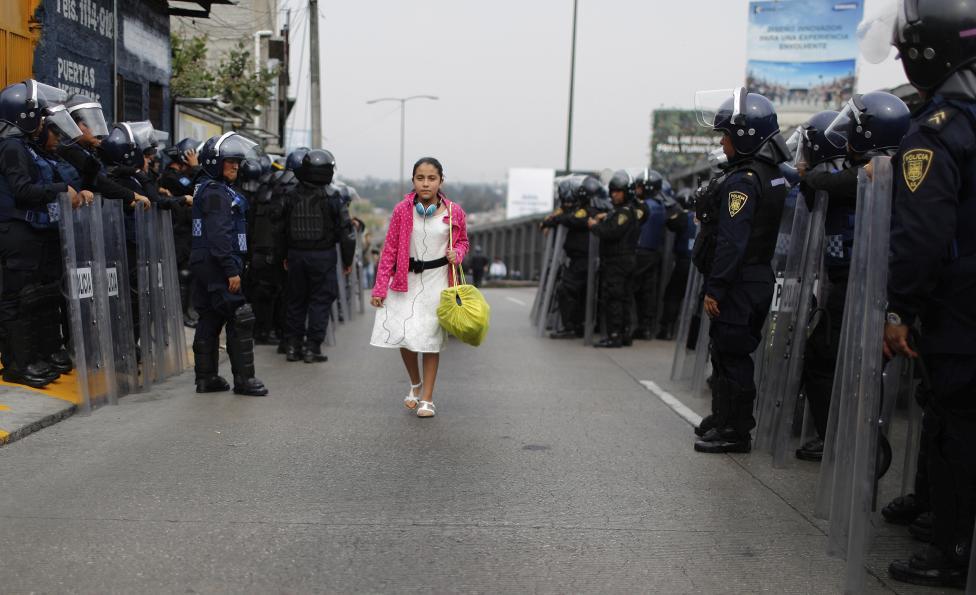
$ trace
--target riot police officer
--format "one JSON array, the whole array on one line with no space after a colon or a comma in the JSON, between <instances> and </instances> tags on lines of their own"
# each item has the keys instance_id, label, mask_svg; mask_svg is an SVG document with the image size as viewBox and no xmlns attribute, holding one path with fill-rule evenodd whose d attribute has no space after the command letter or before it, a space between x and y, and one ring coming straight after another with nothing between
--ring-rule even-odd
<instances>
[{"instance_id":1,"label":"riot police officer","mask_svg":"<svg viewBox=\"0 0 976 595\"><path fill-rule=\"evenodd\" d=\"M712 415L701 423L711 426L695 444L695 451L711 453L751 451L751 431L755 424L752 412L756 394L753 361L750 354L759 346L763 325L772 300L775 276L770 265L788 186L777 165L788 158L785 140L780 136L777 115L771 102L764 96L739 88L729 93L713 114L708 114L713 130L722 133L722 147L728 159L727 177L701 202L699 214L702 225L694 249L694 263L704 276L704 310L712 320L710 329L713 383Z\"/></svg>"},{"instance_id":2,"label":"riot police officer","mask_svg":"<svg viewBox=\"0 0 976 595\"><path fill-rule=\"evenodd\" d=\"M588 218L588 228L600 239L601 277L601 291L603 298L606 320L607 336L594 347L619 348L629 343L630 314L629 310L630 292L630 281L634 270L636 241L639 228L637 212L632 203L633 181L627 171L619 170L613 176L608 185L613 206L612 210Z\"/></svg>"},{"instance_id":3,"label":"riot police officer","mask_svg":"<svg viewBox=\"0 0 976 595\"><path fill-rule=\"evenodd\" d=\"M674 240L674 267L665 289L659 331L656 338L660 340L673 340L675 331L675 323L678 317L685 294L691 263L692 246L698 231L693 212L694 192L691 188L683 188L676 192L675 200L683 211L679 216L684 219L684 223L676 234Z\"/></svg>"},{"instance_id":4,"label":"riot police officer","mask_svg":"<svg viewBox=\"0 0 976 595\"><path fill-rule=\"evenodd\" d=\"M568 179L561 182L557 189L561 206L552 214L546 217L542 224L542 228L554 228L559 225L564 225L567 229L563 250L568 260L560 272L559 285L555 291L563 327L550 334L551 339L583 337L590 233L588 223L589 218L598 214L591 204L591 195L598 195L602 189L600 182L592 176L588 176L576 184Z\"/></svg>"},{"instance_id":5,"label":"riot police officer","mask_svg":"<svg viewBox=\"0 0 976 595\"><path fill-rule=\"evenodd\" d=\"M933 522L932 545L907 560L894 561L888 569L894 579L929 586L964 586L970 553L976 498L976 358L976 318L973 313L976 294L976 79L976 16L972 4L950 0L906 0L895 22L894 40L907 77L926 102L915 113L909 129L892 161L894 196L890 242L887 321L885 328L885 353L919 357L925 373L924 421ZM909 330L917 319L921 321L920 341L913 345L909 340Z\"/></svg>"},{"instance_id":6,"label":"riot police officer","mask_svg":"<svg viewBox=\"0 0 976 595\"><path fill-rule=\"evenodd\" d=\"M268 276L258 274L263 278L274 278L282 281L274 295L274 313L273 326L280 340L277 349L279 354L287 354L287 342L283 340L286 324L287 290L286 278L287 274L283 267L286 253L285 242L284 209L298 183L294 171L300 165L305 154L309 151L309 147L299 147L287 155L281 168L271 175L268 203L262 200L261 218L255 217L255 221L266 220L269 224L257 241L260 246L272 246L270 254L274 254ZM272 269L278 272L276 276L269 273ZM259 326L265 328L266 324L262 322ZM263 247L261 252L268 252Z\"/></svg>"},{"instance_id":7,"label":"riot police officer","mask_svg":"<svg viewBox=\"0 0 976 595\"><path fill-rule=\"evenodd\" d=\"M49 360L52 354L40 335L43 330L60 324L61 278L62 265L58 226L60 215L58 196L66 192L75 208L93 199L92 193L80 189L80 180L76 169L50 155L52 137L70 142L83 135L62 104L68 97L64 92L30 79L9 86L0 91L0 263L2 267L2 293L0 297L0 340L2 344L3 379L8 382L40 388L57 379L60 375ZM70 369L70 360L52 362L62 370Z\"/></svg>"},{"instance_id":8,"label":"riot police officer","mask_svg":"<svg viewBox=\"0 0 976 595\"><path fill-rule=\"evenodd\" d=\"M282 339L275 319L286 277L283 265L284 259L284 193L275 193L274 180L283 172L275 170L269 158L263 155L259 175L256 181L244 183L256 185L248 214L248 229L251 242L247 277L245 281L245 292L255 312L255 342L259 345L277 345ZM245 194L252 196L245 187ZM294 173L286 170L289 177Z\"/></svg>"},{"instance_id":9,"label":"riot police officer","mask_svg":"<svg viewBox=\"0 0 976 595\"><path fill-rule=\"evenodd\" d=\"M666 231L681 232L687 223L687 218L678 204L664 192L666 182L661 174L655 170L645 169L635 178L635 198L641 223L635 258L635 268L632 286L637 314L637 323L633 338L647 340L652 339L663 269L670 264L663 261L663 250L666 239Z\"/></svg>"},{"instance_id":10,"label":"riot police officer","mask_svg":"<svg viewBox=\"0 0 976 595\"><path fill-rule=\"evenodd\" d=\"M338 295L336 244L340 244L344 273L348 274L353 261L355 248L355 233L347 208L343 205L339 194L330 187L335 172L335 159L329 151L314 148L305 154L294 172L299 182L285 208L288 289L286 338L287 342L286 359L293 362L301 359L308 363L328 361L320 349L325 338L331 306Z\"/></svg>"},{"instance_id":11,"label":"riot police officer","mask_svg":"<svg viewBox=\"0 0 976 595\"><path fill-rule=\"evenodd\" d=\"M201 167L208 178L199 185L193 199L192 244L190 263L193 274L193 303L199 317L193 343L197 393L226 391L231 387L218 373L219 346L218 341L221 330L226 324L226 344L233 374L234 392L241 395L266 396L269 390L255 377L253 343L254 314L241 290L247 250L246 199L233 188L241 161L256 154L256 144L233 132L228 132L207 141L201 151Z\"/></svg>"},{"instance_id":12,"label":"riot police officer","mask_svg":"<svg viewBox=\"0 0 976 595\"><path fill-rule=\"evenodd\" d=\"M877 155L892 155L908 128L909 108L898 98L883 91L854 96L849 105L858 110L860 123L849 117L853 110L845 109L845 113L827 111L814 115L800 129L801 138L796 162L802 179L800 189L810 208L818 190L828 193L828 205L825 220L824 262L827 278L823 304L817 304L822 315L807 343L803 363L803 387L818 436L797 450L796 456L803 460L819 461L822 457L843 317L854 238L858 170Z\"/></svg>"},{"instance_id":13,"label":"riot police officer","mask_svg":"<svg viewBox=\"0 0 976 595\"><path fill-rule=\"evenodd\" d=\"M200 172L198 156L196 150L199 142L191 138L185 138L165 151L168 161L159 179L160 194L164 191L173 197L192 196ZM192 276L189 265L192 238L191 234L192 216L192 209L190 205L176 207L172 211L172 224L180 287L180 293L185 325L192 328L196 325L196 319L191 307L190 290L192 286Z\"/></svg>"}]
</instances>

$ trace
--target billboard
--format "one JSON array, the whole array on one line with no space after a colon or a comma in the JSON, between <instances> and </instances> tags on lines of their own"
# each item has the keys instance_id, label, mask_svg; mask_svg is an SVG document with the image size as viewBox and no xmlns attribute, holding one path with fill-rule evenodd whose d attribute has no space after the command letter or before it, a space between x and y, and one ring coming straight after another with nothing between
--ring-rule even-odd
<instances>
[{"instance_id":1,"label":"billboard","mask_svg":"<svg viewBox=\"0 0 976 595\"><path fill-rule=\"evenodd\" d=\"M853 94L856 81L856 60L858 53L856 29L863 16L863 0L850 1L830 0L750 1L747 55L747 89L763 94L776 104L778 112L808 115L827 109L836 109Z\"/></svg>"},{"instance_id":2,"label":"billboard","mask_svg":"<svg viewBox=\"0 0 976 595\"><path fill-rule=\"evenodd\" d=\"M683 170L697 166L706 161L709 152L719 147L720 135L701 125L694 110L660 109L652 112L651 167L667 176L674 175Z\"/></svg>"},{"instance_id":3,"label":"billboard","mask_svg":"<svg viewBox=\"0 0 976 595\"><path fill-rule=\"evenodd\" d=\"M551 169L523 168L513 168L509 170L506 209L506 218L510 219L540 213L547 213L552 211L554 203L554 185L555 171Z\"/></svg>"}]
</instances>

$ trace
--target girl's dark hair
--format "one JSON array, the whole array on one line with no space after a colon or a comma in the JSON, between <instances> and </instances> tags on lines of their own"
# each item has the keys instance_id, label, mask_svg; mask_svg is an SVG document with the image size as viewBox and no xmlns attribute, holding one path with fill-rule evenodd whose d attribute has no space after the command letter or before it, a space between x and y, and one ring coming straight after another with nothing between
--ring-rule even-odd
<instances>
[{"instance_id":1,"label":"girl's dark hair","mask_svg":"<svg viewBox=\"0 0 976 595\"><path fill-rule=\"evenodd\" d=\"M437 171L439 175L443 180L444 177L443 168L441 163L437 159L433 157L423 157L414 164L412 173L412 177L416 175L417 169L422 165L427 164L433 166Z\"/></svg>"}]
</instances>

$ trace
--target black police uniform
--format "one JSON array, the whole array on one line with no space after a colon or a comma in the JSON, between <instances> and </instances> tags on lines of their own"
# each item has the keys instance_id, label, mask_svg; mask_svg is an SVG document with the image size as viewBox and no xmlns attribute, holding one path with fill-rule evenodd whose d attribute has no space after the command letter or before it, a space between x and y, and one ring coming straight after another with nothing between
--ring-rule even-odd
<instances>
[{"instance_id":1,"label":"black police uniform","mask_svg":"<svg viewBox=\"0 0 976 595\"><path fill-rule=\"evenodd\" d=\"M703 201L699 219L703 223L695 245L694 262L705 277L703 293L718 301L720 315L711 321L710 346L713 369L712 429L702 438L706 442L728 439L747 452L750 447L750 431L755 425L753 406L756 394L753 360L750 355L760 344L764 322L772 301L775 278L770 264L775 248L779 225L787 192L787 184L777 166L756 158L744 158L729 166L727 175ZM699 442L695 450L703 450Z\"/></svg>"},{"instance_id":2,"label":"black police uniform","mask_svg":"<svg viewBox=\"0 0 976 595\"><path fill-rule=\"evenodd\" d=\"M248 226L250 241L250 259L245 287L246 293L255 313L255 341L259 344L274 344L281 339L281 325L276 323L276 310L282 307L280 303L286 276L283 264L285 256L285 239L284 216L285 194L274 184L284 176L293 177L292 172L274 172L262 175L252 201L252 207L248 212Z\"/></svg>"},{"instance_id":3,"label":"black police uniform","mask_svg":"<svg viewBox=\"0 0 976 595\"><path fill-rule=\"evenodd\" d=\"M600 255L601 289L606 319L607 337L595 345L601 347L620 347L629 339L631 290L630 285L635 263L635 251L639 226L637 210L629 200L611 210L604 219L591 228L591 232L600 239Z\"/></svg>"},{"instance_id":4,"label":"black police uniform","mask_svg":"<svg viewBox=\"0 0 976 595\"><path fill-rule=\"evenodd\" d=\"M193 304L199 316L193 343L197 392L226 391L227 385L218 375L218 341L221 330L226 324L226 343L233 374L235 393L257 396L266 395L268 391L255 376L253 344L254 314L242 292L230 293L229 278L243 277L247 250L246 199L225 182L210 179L200 184L194 196L190 264L193 275Z\"/></svg>"},{"instance_id":5,"label":"black police uniform","mask_svg":"<svg viewBox=\"0 0 976 595\"><path fill-rule=\"evenodd\" d=\"M579 337L583 335L590 235L589 228L587 223L589 218L597 214L596 208L581 204L571 204L559 209L541 225L545 228L554 228L559 225L564 225L567 229L563 250L568 260L561 270L559 284L556 290L556 296L563 327L561 331L553 333L553 338Z\"/></svg>"},{"instance_id":6,"label":"black police uniform","mask_svg":"<svg viewBox=\"0 0 976 595\"><path fill-rule=\"evenodd\" d=\"M331 307L338 295L336 243L339 244L344 267L351 267L355 250L355 234L349 214L338 193L331 187L298 182L285 208L288 290L286 338L288 342L288 361L297 361L300 357L308 363L327 360L321 353L321 345L325 338Z\"/></svg>"},{"instance_id":7,"label":"black police uniform","mask_svg":"<svg viewBox=\"0 0 976 595\"><path fill-rule=\"evenodd\" d=\"M58 372L46 361L61 345L60 323L62 263L58 225L60 218L59 194L66 192L69 185L80 189L78 173L65 162L44 154L23 137L8 137L0 141L0 261L3 267L2 294L0 298L0 338L2 342L3 379L36 387L44 386L58 377ZM61 372L70 367L70 363L59 362Z\"/></svg>"},{"instance_id":8,"label":"black police uniform","mask_svg":"<svg viewBox=\"0 0 976 595\"><path fill-rule=\"evenodd\" d=\"M976 171L976 100L949 100L938 95L921 107L893 160L894 192L888 289L889 311L899 316L904 324L911 325L920 318L922 327L918 348L926 368L925 413L931 504L934 515L933 542L954 570L964 576L973 529L976 494L976 365ZM898 561L890 569L896 574Z\"/></svg>"},{"instance_id":9,"label":"black police uniform","mask_svg":"<svg viewBox=\"0 0 976 595\"><path fill-rule=\"evenodd\" d=\"M59 145L58 150L58 155L74 167L80 177L81 188L101 195L103 199L114 200L121 200L128 204L135 199L133 191L118 184L109 176L108 170L99 157L96 151L81 146L78 142L67 145Z\"/></svg>"},{"instance_id":10,"label":"black police uniform","mask_svg":"<svg viewBox=\"0 0 976 595\"><path fill-rule=\"evenodd\" d=\"M172 223L181 295L181 302L184 314L184 320L191 328L195 323L195 319L192 315L191 308L191 299L192 275L190 271L189 261L192 241L192 207L181 204L172 208ZM179 171L170 164L162 173L159 178L159 187L168 191L173 197L190 196L194 194L196 182L200 171L200 167L192 167L184 171Z\"/></svg>"}]
</instances>

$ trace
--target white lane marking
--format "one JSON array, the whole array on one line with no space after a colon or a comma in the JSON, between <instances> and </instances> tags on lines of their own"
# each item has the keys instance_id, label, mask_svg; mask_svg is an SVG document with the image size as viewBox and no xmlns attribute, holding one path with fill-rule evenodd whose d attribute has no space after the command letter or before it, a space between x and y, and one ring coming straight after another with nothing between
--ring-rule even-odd
<instances>
[{"instance_id":1,"label":"white lane marking","mask_svg":"<svg viewBox=\"0 0 976 595\"><path fill-rule=\"evenodd\" d=\"M521 306L527 306L527 303L519 299L512 297L508 296L507 295L505 299L506 299L517 304Z\"/></svg>"},{"instance_id":2,"label":"white lane marking","mask_svg":"<svg viewBox=\"0 0 976 595\"><path fill-rule=\"evenodd\" d=\"M641 380L640 383L650 391L658 396L664 403L670 407L680 416L692 425L697 427L702 422L702 417L693 411L685 405L673 395L665 391L652 381L646 380Z\"/></svg>"}]
</instances>

